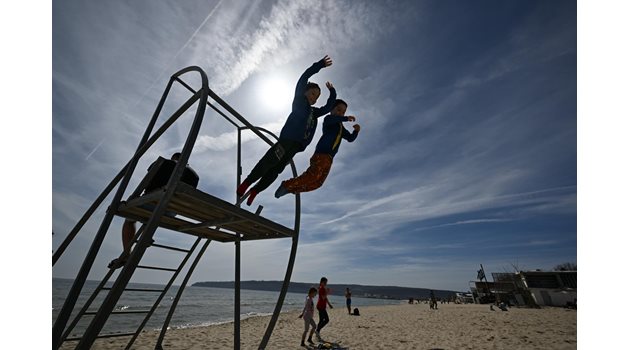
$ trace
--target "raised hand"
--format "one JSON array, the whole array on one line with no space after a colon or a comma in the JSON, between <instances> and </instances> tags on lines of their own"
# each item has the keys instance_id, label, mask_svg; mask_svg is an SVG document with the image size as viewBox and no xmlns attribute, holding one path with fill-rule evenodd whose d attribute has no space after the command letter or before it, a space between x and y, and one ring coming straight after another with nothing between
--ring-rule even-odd
<instances>
[{"instance_id":1,"label":"raised hand","mask_svg":"<svg viewBox=\"0 0 630 350\"><path fill-rule=\"evenodd\" d=\"M359 124L355 124L354 126L353 124L353 129L357 131L358 132L359 132L361 128Z\"/></svg>"},{"instance_id":2,"label":"raised hand","mask_svg":"<svg viewBox=\"0 0 630 350\"><path fill-rule=\"evenodd\" d=\"M333 83L327 82L326 83L326 87L330 90L332 90L334 88L332 84Z\"/></svg>"},{"instance_id":3,"label":"raised hand","mask_svg":"<svg viewBox=\"0 0 630 350\"><path fill-rule=\"evenodd\" d=\"M323 58L325 66L325 67L329 67L328 66L332 65L332 59L327 55Z\"/></svg>"},{"instance_id":4,"label":"raised hand","mask_svg":"<svg viewBox=\"0 0 630 350\"><path fill-rule=\"evenodd\" d=\"M353 122L357 120L356 119L354 116L347 116L349 122Z\"/></svg>"}]
</instances>

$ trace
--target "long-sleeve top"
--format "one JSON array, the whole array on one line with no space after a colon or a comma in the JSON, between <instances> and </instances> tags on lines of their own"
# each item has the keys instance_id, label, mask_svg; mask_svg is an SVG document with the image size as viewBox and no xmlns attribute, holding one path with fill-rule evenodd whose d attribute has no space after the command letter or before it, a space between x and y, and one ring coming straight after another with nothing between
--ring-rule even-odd
<instances>
[{"instance_id":1,"label":"long-sleeve top","mask_svg":"<svg viewBox=\"0 0 630 350\"><path fill-rule=\"evenodd\" d=\"M348 121L348 117L344 116L336 116L331 114L325 117L322 128L323 133L318 142L316 148L315 153L324 153L329 155L334 158L340 146L342 138L347 140L349 142L353 142L357 137L359 132L355 130L351 133L343 126L343 122Z\"/></svg>"},{"instance_id":2,"label":"long-sleeve top","mask_svg":"<svg viewBox=\"0 0 630 350\"><path fill-rule=\"evenodd\" d=\"M317 118L318 118L330 112L336 99L336 92L334 88L330 89L330 95L325 106L319 107L313 107L309 104L305 94L307 87L308 79L326 66L323 59L315 63L304 72L298 80L292 105L292 111L288 117L280 133L280 138L295 141L302 145L303 151L311 142L317 126Z\"/></svg>"},{"instance_id":3,"label":"long-sleeve top","mask_svg":"<svg viewBox=\"0 0 630 350\"><path fill-rule=\"evenodd\" d=\"M320 284L318 291L318 299L317 304L316 306L318 310L325 310L328 302L327 299L328 290L327 289L324 285Z\"/></svg>"},{"instance_id":4,"label":"long-sleeve top","mask_svg":"<svg viewBox=\"0 0 630 350\"><path fill-rule=\"evenodd\" d=\"M313 318L314 312L314 304L313 300L314 299L309 296L306 297L304 308L303 311L303 317L304 319L308 319Z\"/></svg>"}]
</instances>

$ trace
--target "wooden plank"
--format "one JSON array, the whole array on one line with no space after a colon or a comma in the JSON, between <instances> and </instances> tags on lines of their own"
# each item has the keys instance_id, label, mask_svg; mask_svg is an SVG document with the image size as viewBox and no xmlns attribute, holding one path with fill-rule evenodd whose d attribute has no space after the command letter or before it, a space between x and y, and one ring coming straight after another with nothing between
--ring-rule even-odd
<instances>
[{"instance_id":1,"label":"wooden plank","mask_svg":"<svg viewBox=\"0 0 630 350\"><path fill-rule=\"evenodd\" d=\"M179 183L173 196L166 209L188 219L200 222L196 223L181 219L164 216L160 221L160 227L222 242L234 241L236 233L242 235L242 240L254 240L293 237L294 231L282 225L238 207L223 200L200 191L184 183ZM120 205L117 215L138 221L147 222L150 218L152 212L138 206L147 203L157 204L165 192L158 190L134 199ZM220 225L220 229L207 227ZM204 222L205 226L198 226ZM234 234L225 231L232 231Z\"/></svg>"},{"instance_id":2,"label":"wooden plank","mask_svg":"<svg viewBox=\"0 0 630 350\"><path fill-rule=\"evenodd\" d=\"M208 228L197 228L183 233L189 234L222 242L230 242L235 240L235 236L224 232ZM129 208L125 211L119 212L118 215L134 220L142 222L147 222L150 217L150 212L139 208ZM171 230L181 232L183 232L178 229L185 224L189 224L189 222L174 218L163 216L161 219L159 226Z\"/></svg>"},{"instance_id":3,"label":"wooden plank","mask_svg":"<svg viewBox=\"0 0 630 350\"><path fill-rule=\"evenodd\" d=\"M182 183L179 183L177 189L178 194L185 194L189 200L188 202L198 201L202 203L210 205L225 212L229 213L248 220L262 226L264 226L273 231L289 236L294 236L294 231L280 224L274 222L261 216L259 216L243 209L239 208L232 204L210 195L195 189L192 187Z\"/></svg>"}]
</instances>

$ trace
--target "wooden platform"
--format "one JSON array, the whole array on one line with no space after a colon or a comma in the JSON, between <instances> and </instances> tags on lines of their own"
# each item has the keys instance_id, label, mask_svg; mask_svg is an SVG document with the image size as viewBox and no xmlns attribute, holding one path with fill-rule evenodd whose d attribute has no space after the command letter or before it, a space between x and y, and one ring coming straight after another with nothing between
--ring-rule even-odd
<instances>
[{"instance_id":1,"label":"wooden platform","mask_svg":"<svg viewBox=\"0 0 630 350\"><path fill-rule=\"evenodd\" d=\"M176 217L163 216L160 220L160 227L222 242L230 242L235 241L236 233L242 234L241 241L293 237L295 234L294 230L238 207L233 204L198 190L184 183L179 183L173 197L167 207L167 211L177 213ZM141 222L147 222L151 216L153 212L139 206L149 203L157 206L157 202L163 194L163 190L158 190L123 203L119 207L116 215Z\"/></svg>"}]
</instances>

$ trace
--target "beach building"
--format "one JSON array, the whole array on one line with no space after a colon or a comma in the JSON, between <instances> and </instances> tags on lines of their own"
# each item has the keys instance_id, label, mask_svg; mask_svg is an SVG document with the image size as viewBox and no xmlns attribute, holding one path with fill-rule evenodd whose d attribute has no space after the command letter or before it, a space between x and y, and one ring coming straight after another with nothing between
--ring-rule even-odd
<instances>
[{"instance_id":1,"label":"beach building","mask_svg":"<svg viewBox=\"0 0 630 350\"><path fill-rule=\"evenodd\" d=\"M561 306L574 305L577 300L577 271L553 271L551 272L537 271L520 272L523 281L537 305L542 306Z\"/></svg>"},{"instance_id":2,"label":"beach building","mask_svg":"<svg viewBox=\"0 0 630 350\"><path fill-rule=\"evenodd\" d=\"M544 306L573 306L577 299L577 271L523 271L516 273L492 273L493 281L470 281L470 289L475 303L485 304L497 301L505 302L509 305L537 307Z\"/></svg>"},{"instance_id":3,"label":"beach building","mask_svg":"<svg viewBox=\"0 0 630 350\"><path fill-rule=\"evenodd\" d=\"M472 293L463 293L457 292L455 298L455 303L460 304L462 304L475 303L474 298Z\"/></svg>"}]
</instances>

